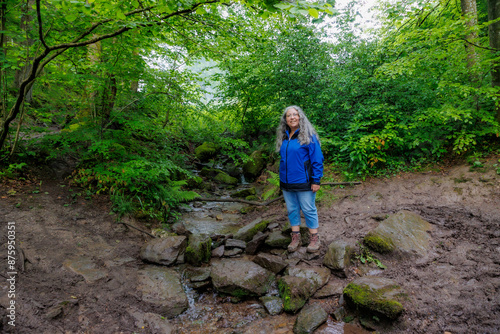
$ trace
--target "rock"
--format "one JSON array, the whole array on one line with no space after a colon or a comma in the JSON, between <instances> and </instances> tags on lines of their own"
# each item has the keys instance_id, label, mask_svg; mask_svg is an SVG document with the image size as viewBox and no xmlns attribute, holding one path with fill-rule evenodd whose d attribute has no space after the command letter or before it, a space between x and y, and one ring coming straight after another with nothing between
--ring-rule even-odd
<instances>
[{"instance_id":1,"label":"rock","mask_svg":"<svg viewBox=\"0 0 500 334\"><path fill-rule=\"evenodd\" d=\"M90 258L84 257L75 258L64 261L63 265L75 273L80 275L84 278L87 283L93 283L107 276L108 272L104 269L97 268L97 266Z\"/></svg>"},{"instance_id":2,"label":"rock","mask_svg":"<svg viewBox=\"0 0 500 334\"><path fill-rule=\"evenodd\" d=\"M386 253L397 251L407 255L411 255L426 256L429 246L430 236L427 232L431 229L431 225L415 213L408 211L402 211L389 216L386 220L382 221L376 228L368 233L363 240L366 245L377 252Z\"/></svg>"},{"instance_id":3,"label":"rock","mask_svg":"<svg viewBox=\"0 0 500 334\"><path fill-rule=\"evenodd\" d=\"M130 309L126 311L135 319L135 326L139 329L149 329L149 332L155 334L170 334L174 332L174 328L167 319L157 314L148 312L146 313L136 309Z\"/></svg>"},{"instance_id":4,"label":"rock","mask_svg":"<svg viewBox=\"0 0 500 334\"><path fill-rule=\"evenodd\" d=\"M195 150L195 154L198 159L203 162L207 162L208 161L215 156L217 152L217 148L215 144L214 143L204 142L202 145L198 146Z\"/></svg>"},{"instance_id":5,"label":"rock","mask_svg":"<svg viewBox=\"0 0 500 334\"><path fill-rule=\"evenodd\" d=\"M234 248L232 249L226 249L224 252L224 256L227 257L233 257L243 253L243 250L239 248Z\"/></svg>"},{"instance_id":6,"label":"rock","mask_svg":"<svg viewBox=\"0 0 500 334\"><path fill-rule=\"evenodd\" d=\"M286 275L279 279L278 284L279 294L283 301L283 307L286 312L296 313L298 311L303 307L314 291L313 286L308 279L302 277L290 276Z\"/></svg>"},{"instance_id":7,"label":"rock","mask_svg":"<svg viewBox=\"0 0 500 334\"><path fill-rule=\"evenodd\" d=\"M259 253L252 261L264 268L276 274L277 274L287 267L288 264L280 257L279 256L263 253Z\"/></svg>"},{"instance_id":8,"label":"rock","mask_svg":"<svg viewBox=\"0 0 500 334\"><path fill-rule=\"evenodd\" d=\"M271 231L279 227L279 224L277 223L272 223L268 225L267 229L270 231Z\"/></svg>"},{"instance_id":9,"label":"rock","mask_svg":"<svg viewBox=\"0 0 500 334\"><path fill-rule=\"evenodd\" d=\"M253 238L253 239L248 242L246 248L246 254L252 255L256 254L258 250L264 243L267 238L268 235L264 233L260 232L258 232Z\"/></svg>"},{"instance_id":10,"label":"rock","mask_svg":"<svg viewBox=\"0 0 500 334\"><path fill-rule=\"evenodd\" d=\"M220 172L214 177L214 181L218 182L216 183L221 183L225 184L234 185L238 184L238 179L235 178L222 171L218 171Z\"/></svg>"},{"instance_id":11,"label":"rock","mask_svg":"<svg viewBox=\"0 0 500 334\"><path fill-rule=\"evenodd\" d=\"M346 315L346 311L344 307L340 306L334 310L333 315L336 321L342 321Z\"/></svg>"},{"instance_id":12,"label":"rock","mask_svg":"<svg viewBox=\"0 0 500 334\"><path fill-rule=\"evenodd\" d=\"M341 296L343 292L343 290L345 283L342 281L337 279L335 280L330 279L328 283L321 288L314 294L314 298L322 298L334 296Z\"/></svg>"},{"instance_id":13,"label":"rock","mask_svg":"<svg viewBox=\"0 0 500 334\"><path fill-rule=\"evenodd\" d=\"M195 267L191 268L187 268L184 272L184 276L191 282L200 282L208 280L210 277L211 269L208 267Z\"/></svg>"},{"instance_id":14,"label":"rock","mask_svg":"<svg viewBox=\"0 0 500 334\"><path fill-rule=\"evenodd\" d=\"M246 242L242 240L236 239L227 239L225 242L225 247L228 248L238 248L245 249L246 247Z\"/></svg>"},{"instance_id":15,"label":"rock","mask_svg":"<svg viewBox=\"0 0 500 334\"><path fill-rule=\"evenodd\" d=\"M192 282L191 284L193 288L193 289L197 290L201 290L209 287L210 285L211 287L211 282L209 281L204 281L200 282Z\"/></svg>"},{"instance_id":16,"label":"rock","mask_svg":"<svg viewBox=\"0 0 500 334\"><path fill-rule=\"evenodd\" d=\"M214 257L219 258L223 256L225 251L225 247L226 246L222 245L216 248L217 249L212 250L211 256Z\"/></svg>"},{"instance_id":17,"label":"rock","mask_svg":"<svg viewBox=\"0 0 500 334\"><path fill-rule=\"evenodd\" d=\"M396 282L386 278L371 276L367 276L356 279L347 285L343 292L345 298L348 304L360 310L378 315L382 315L393 320L399 317L404 309L400 301L405 294Z\"/></svg>"},{"instance_id":18,"label":"rock","mask_svg":"<svg viewBox=\"0 0 500 334\"><path fill-rule=\"evenodd\" d=\"M265 242L268 246L272 247L287 248L291 241L291 237L289 235L285 235L280 231L274 231L270 233Z\"/></svg>"},{"instance_id":19,"label":"rock","mask_svg":"<svg viewBox=\"0 0 500 334\"><path fill-rule=\"evenodd\" d=\"M327 267L331 269L342 277L346 277L346 270L349 265L351 261L352 255L354 254L355 246L344 241L338 240L331 243L328 247L327 251L323 260L323 264Z\"/></svg>"},{"instance_id":20,"label":"rock","mask_svg":"<svg viewBox=\"0 0 500 334\"><path fill-rule=\"evenodd\" d=\"M251 153L250 158L243 166L243 171L245 178L249 180L250 181L254 180L259 176L266 165L266 161L265 161L263 153L260 149Z\"/></svg>"},{"instance_id":21,"label":"rock","mask_svg":"<svg viewBox=\"0 0 500 334\"><path fill-rule=\"evenodd\" d=\"M328 313L318 304L314 304L312 305L308 305L301 310L296 320L294 328L294 333L299 334L311 333L315 331L318 327L326 321L328 317Z\"/></svg>"},{"instance_id":22,"label":"rock","mask_svg":"<svg viewBox=\"0 0 500 334\"><path fill-rule=\"evenodd\" d=\"M200 266L203 262L207 263L211 257L211 244L212 240L209 236L205 235L197 234L190 235L188 245L185 252L186 261L191 264L195 266Z\"/></svg>"},{"instance_id":23,"label":"rock","mask_svg":"<svg viewBox=\"0 0 500 334\"><path fill-rule=\"evenodd\" d=\"M174 317L185 311L188 307L188 300L180 281L180 275L173 269L162 267L148 266L138 272L138 280L137 289L141 296L141 299L152 307L163 316L170 318Z\"/></svg>"},{"instance_id":24,"label":"rock","mask_svg":"<svg viewBox=\"0 0 500 334\"><path fill-rule=\"evenodd\" d=\"M246 225L240 229L236 232L233 238L236 239L242 240L246 242L250 241L258 232L260 232L264 231L269 223L270 222L262 219L262 218L258 218Z\"/></svg>"},{"instance_id":25,"label":"rock","mask_svg":"<svg viewBox=\"0 0 500 334\"><path fill-rule=\"evenodd\" d=\"M292 266L287 268L287 274L291 276L300 277L307 279L312 287L314 293L320 288L324 286L328 281L331 273L329 269L321 267L312 267L301 265L296 266Z\"/></svg>"},{"instance_id":26,"label":"rock","mask_svg":"<svg viewBox=\"0 0 500 334\"><path fill-rule=\"evenodd\" d=\"M153 239L148 242L141 248L140 255L141 259L145 261L168 266L177 263L180 257L183 259L187 244L187 238L184 236L170 236L165 238L159 238Z\"/></svg>"},{"instance_id":27,"label":"rock","mask_svg":"<svg viewBox=\"0 0 500 334\"><path fill-rule=\"evenodd\" d=\"M255 187L251 187L251 188L242 189L242 190L235 192L231 194L231 197L242 198L244 198L248 196L256 195L256 191Z\"/></svg>"},{"instance_id":28,"label":"rock","mask_svg":"<svg viewBox=\"0 0 500 334\"><path fill-rule=\"evenodd\" d=\"M271 296L264 296L259 298L259 299L262 303L267 311L270 315L277 315L283 312L283 303L281 299L282 298Z\"/></svg>"},{"instance_id":29,"label":"rock","mask_svg":"<svg viewBox=\"0 0 500 334\"><path fill-rule=\"evenodd\" d=\"M230 294L236 297L255 296L260 296L266 294L274 281L275 277L273 273L248 260L242 259L223 259L218 261L213 261L211 274L214 287L221 292Z\"/></svg>"},{"instance_id":30,"label":"rock","mask_svg":"<svg viewBox=\"0 0 500 334\"><path fill-rule=\"evenodd\" d=\"M185 228L185 225L181 222L177 222L172 225L172 232L173 232L178 235L190 236L188 235L192 233Z\"/></svg>"}]
</instances>

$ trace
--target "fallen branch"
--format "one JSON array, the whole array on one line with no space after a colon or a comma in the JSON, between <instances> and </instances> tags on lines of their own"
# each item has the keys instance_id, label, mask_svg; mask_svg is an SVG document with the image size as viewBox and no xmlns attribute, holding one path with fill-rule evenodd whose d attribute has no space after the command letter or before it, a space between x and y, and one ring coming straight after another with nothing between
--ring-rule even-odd
<instances>
[{"instance_id":1,"label":"fallen branch","mask_svg":"<svg viewBox=\"0 0 500 334\"><path fill-rule=\"evenodd\" d=\"M191 200L194 201L217 202L238 202L252 205L261 206L266 206L272 203L281 199L283 199L283 195L279 197L265 202L248 201L248 200L239 199L233 198L235 199L230 199L210 198L198 198Z\"/></svg>"},{"instance_id":2,"label":"fallen branch","mask_svg":"<svg viewBox=\"0 0 500 334\"><path fill-rule=\"evenodd\" d=\"M283 199L283 195L279 197L265 202L259 202L246 200L242 199L232 198L228 199L214 198L196 198L190 201L216 202L238 202L246 204L254 205L259 206L266 206L276 201ZM320 185L352 185L361 184L361 182L332 182L328 183L323 183Z\"/></svg>"},{"instance_id":3,"label":"fallen branch","mask_svg":"<svg viewBox=\"0 0 500 334\"><path fill-rule=\"evenodd\" d=\"M154 238L158 238L156 236L148 232L138 228L130 224L123 222L117 222L119 223L127 226L139 231L148 235Z\"/></svg>"}]
</instances>

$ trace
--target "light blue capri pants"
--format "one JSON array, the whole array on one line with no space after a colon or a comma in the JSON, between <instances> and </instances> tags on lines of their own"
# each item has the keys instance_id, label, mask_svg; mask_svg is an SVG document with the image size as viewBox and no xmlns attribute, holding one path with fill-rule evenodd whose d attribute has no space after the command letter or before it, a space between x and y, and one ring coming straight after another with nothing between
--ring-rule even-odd
<instances>
[{"instance_id":1,"label":"light blue capri pants","mask_svg":"<svg viewBox=\"0 0 500 334\"><path fill-rule=\"evenodd\" d=\"M293 192L282 190L286 204L288 213L288 216L291 226L300 226L300 211L302 210L306 222L306 226L310 229L316 229L319 227L317 209L315 203L316 192L308 191Z\"/></svg>"}]
</instances>

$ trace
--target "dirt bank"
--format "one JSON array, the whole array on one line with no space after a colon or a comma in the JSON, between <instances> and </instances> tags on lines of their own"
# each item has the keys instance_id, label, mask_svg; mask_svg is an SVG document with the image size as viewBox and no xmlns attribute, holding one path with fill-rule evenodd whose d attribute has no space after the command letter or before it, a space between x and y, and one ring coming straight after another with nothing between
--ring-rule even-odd
<instances>
[{"instance_id":1,"label":"dirt bank","mask_svg":"<svg viewBox=\"0 0 500 334\"><path fill-rule=\"evenodd\" d=\"M430 172L402 174L390 178L369 180L358 186L326 190L319 204L320 230L325 244L339 238L357 241L379 223L372 217L393 213L405 209L418 213L433 225L431 251L425 258L407 259L376 255L388 267L379 275L397 280L408 293L404 315L391 327L381 328L386 333L499 333L500 328L500 177L493 166L498 160L496 156L486 161L483 168L471 169L469 165L462 164ZM138 258L139 247L151 237L115 223L106 197L87 197L84 191L71 187L63 180L44 177L33 178L29 181L6 181L0 185L0 222L2 246L7 244L8 222L15 223L17 252L23 252L25 260L16 258L15 311L15 327L8 326L5 307L9 306L7 248L3 247L1 259L1 281L0 310L4 332L31 333L149 333L150 329L137 326L137 320L131 315L134 309L154 312L142 303L135 288L135 272L144 265ZM256 325L268 318L252 301L234 305L227 299L207 293L197 304L197 319L185 317L184 321L170 320L173 330L182 333L226 333L255 331ZM281 314L272 325L266 324L273 333L290 331L295 317ZM249 221L258 215L279 213L285 221L286 216L282 202L244 216ZM71 267L87 271L87 279L73 271ZM354 266L346 282L359 274ZM332 333L325 325L318 333ZM335 304L337 300L331 300L324 305Z\"/></svg>"}]
</instances>

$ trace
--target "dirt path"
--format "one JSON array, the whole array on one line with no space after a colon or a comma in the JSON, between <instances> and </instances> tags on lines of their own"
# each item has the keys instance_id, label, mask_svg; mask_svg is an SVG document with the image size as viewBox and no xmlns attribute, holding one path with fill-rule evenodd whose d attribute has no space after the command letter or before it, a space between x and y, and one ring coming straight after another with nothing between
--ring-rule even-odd
<instances>
[{"instance_id":1,"label":"dirt path","mask_svg":"<svg viewBox=\"0 0 500 334\"><path fill-rule=\"evenodd\" d=\"M434 172L401 175L386 179L370 180L359 186L332 190L319 202L320 228L325 244L339 238L357 241L379 223L372 217L393 213L405 209L418 213L433 225L431 252L423 259L401 259L385 256L378 256L388 268L380 275L397 280L408 292L405 314L390 328L384 328L384 333L500 333L500 177L493 166L498 157L485 163L485 168L471 171L469 165L459 165ZM84 191L70 188L64 181L51 181L44 178L40 187L39 182L5 182L0 185L0 222L2 246L8 242L8 222L15 224L17 252L23 251L26 261L17 258L16 269L19 273L15 283L15 327L8 325L7 308L10 304L7 263L7 248L3 247L0 266L2 278L0 300L1 332L34 333L150 333L147 328L138 327L132 314L135 309L150 311L140 300L135 289L136 271L144 265L138 258L139 247L150 237L115 223L110 213L110 205L104 196L85 199ZM217 321L211 327L202 323L198 327L214 333L244 332L245 328L251 328L251 323L236 325L240 319L225 319L223 328L217 329ZM244 311L244 307L250 307L255 301L236 306L223 299L211 296L207 308L217 307L221 314L231 309ZM247 216L249 220L260 214L281 213L285 219L283 204L277 203L269 208L259 210ZM177 332L189 333L193 327L187 326ZM74 272L75 268L85 273L86 279ZM293 321L284 314L279 321ZM328 333L324 327L317 332ZM357 275L354 267L351 279Z\"/></svg>"}]
</instances>

